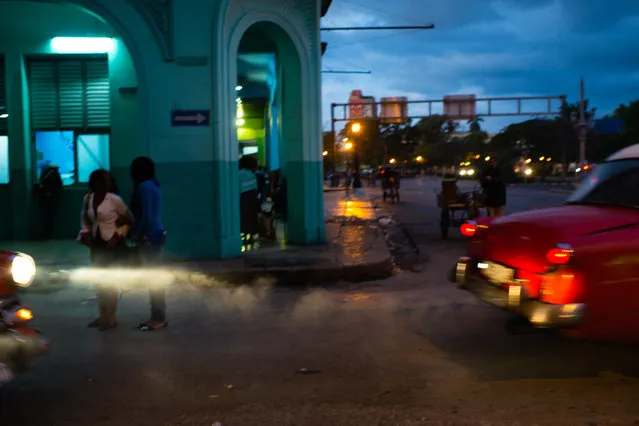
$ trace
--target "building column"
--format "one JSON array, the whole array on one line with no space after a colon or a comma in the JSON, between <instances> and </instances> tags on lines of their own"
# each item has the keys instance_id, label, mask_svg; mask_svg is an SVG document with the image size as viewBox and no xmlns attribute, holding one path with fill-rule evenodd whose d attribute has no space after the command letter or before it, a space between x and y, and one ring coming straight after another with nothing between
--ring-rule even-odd
<instances>
[{"instance_id":1,"label":"building column","mask_svg":"<svg viewBox=\"0 0 639 426\"><path fill-rule=\"evenodd\" d=\"M300 95L303 78L301 72L288 71L284 76L284 88L282 100L282 137L286 158L282 159L286 166L286 172L288 187L288 239L291 244L298 244L302 245L323 242L325 238L322 168L323 164L320 149L320 133L315 134L316 120L314 108L310 107L311 104Z\"/></svg>"},{"instance_id":2,"label":"building column","mask_svg":"<svg viewBox=\"0 0 639 426\"><path fill-rule=\"evenodd\" d=\"M280 162L279 141L280 131L278 123L279 117L279 109L276 104L272 104L269 109L269 115L267 125L268 130L267 147L267 163L270 170L276 170L280 168Z\"/></svg>"},{"instance_id":3,"label":"building column","mask_svg":"<svg viewBox=\"0 0 639 426\"><path fill-rule=\"evenodd\" d=\"M35 208L32 188L35 181L32 169L32 150L27 80L24 59L21 52L9 51L5 54L5 65L7 89L8 135L9 139L10 199L11 212L10 217L12 232L11 239L16 240L25 240L31 237L32 222L40 220L39 210Z\"/></svg>"}]
</instances>

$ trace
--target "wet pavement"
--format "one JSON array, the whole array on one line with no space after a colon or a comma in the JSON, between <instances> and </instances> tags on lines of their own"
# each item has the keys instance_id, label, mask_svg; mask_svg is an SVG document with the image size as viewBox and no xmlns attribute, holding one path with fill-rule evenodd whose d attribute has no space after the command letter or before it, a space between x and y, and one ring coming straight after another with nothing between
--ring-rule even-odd
<instances>
[{"instance_id":1,"label":"wet pavement","mask_svg":"<svg viewBox=\"0 0 639 426\"><path fill-rule=\"evenodd\" d=\"M35 323L52 340L53 353L35 363L32 371L1 391L0 425L92 426L213 425L307 426L346 425L471 425L500 426L639 425L639 366L636 361L637 348L594 344L564 339L548 333L507 334L504 324L509 316L484 304L447 282L448 267L463 249L463 237L452 233L449 241L439 239L434 192L439 182L424 179L402 182L402 203L383 208L405 224L424 258L422 271L400 271L389 279L366 283L333 282L329 287L312 289L274 288L267 279L240 287L217 284L204 291L188 282L172 285L168 296L170 328L145 334L132 329L148 312L148 296L144 289L132 288L123 294L118 315L120 328L104 333L85 328L96 312L92 289L79 283L51 294L29 294L25 297L36 313ZM562 198L542 190L509 189L509 211L555 204Z\"/></svg>"}]
</instances>

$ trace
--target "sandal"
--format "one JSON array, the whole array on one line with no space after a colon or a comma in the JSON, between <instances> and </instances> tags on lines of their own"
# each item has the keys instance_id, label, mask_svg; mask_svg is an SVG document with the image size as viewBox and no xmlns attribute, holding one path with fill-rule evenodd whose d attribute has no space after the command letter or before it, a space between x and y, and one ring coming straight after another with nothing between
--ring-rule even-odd
<instances>
[{"instance_id":1,"label":"sandal","mask_svg":"<svg viewBox=\"0 0 639 426\"><path fill-rule=\"evenodd\" d=\"M99 330L101 331L105 331L113 329L117 327L117 322L109 324L110 323L104 323L100 325Z\"/></svg>"},{"instance_id":2,"label":"sandal","mask_svg":"<svg viewBox=\"0 0 639 426\"><path fill-rule=\"evenodd\" d=\"M150 322L151 321L148 322L139 324L137 328L138 330L143 331L152 331L167 328L168 326L168 322L166 322L166 321L155 327L149 324Z\"/></svg>"},{"instance_id":3,"label":"sandal","mask_svg":"<svg viewBox=\"0 0 639 426\"><path fill-rule=\"evenodd\" d=\"M97 328L102 326L103 325L103 321L101 318L97 318L88 324L88 327L91 328Z\"/></svg>"}]
</instances>

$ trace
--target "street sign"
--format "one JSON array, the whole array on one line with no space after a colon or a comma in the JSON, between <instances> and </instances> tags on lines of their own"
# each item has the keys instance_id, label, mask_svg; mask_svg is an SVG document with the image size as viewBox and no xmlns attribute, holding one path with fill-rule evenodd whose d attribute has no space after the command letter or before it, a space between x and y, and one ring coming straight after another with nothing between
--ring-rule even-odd
<instances>
[{"instance_id":1,"label":"street sign","mask_svg":"<svg viewBox=\"0 0 639 426\"><path fill-rule=\"evenodd\" d=\"M173 110L171 113L171 118L172 126L210 126L210 116L211 114L209 110Z\"/></svg>"}]
</instances>

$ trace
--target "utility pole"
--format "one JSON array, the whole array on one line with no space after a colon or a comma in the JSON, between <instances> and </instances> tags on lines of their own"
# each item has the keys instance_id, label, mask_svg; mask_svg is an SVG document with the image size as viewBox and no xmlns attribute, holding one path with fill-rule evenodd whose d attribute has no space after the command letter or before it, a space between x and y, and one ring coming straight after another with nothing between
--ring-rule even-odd
<instances>
[{"instance_id":1,"label":"utility pole","mask_svg":"<svg viewBox=\"0 0 639 426\"><path fill-rule=\"evenodd\" d=\"M579 148L579 163L582 168L586 163L586 153L585 148L586 143L587 135L588 124L586 119L585 102L584 85L584 81L583 76L580 81L580 93L579 116L578 128Z\"/></svg>"},{"instance_id":2,"label":"utility pole","mask_svg":"<svg viewBox=\"0 0 639 426\"><path fill-rule=\"evenodd\" d=\"M332 170L331 179L331 187L339 187L339 177L336 173L336 147L337 143L336 134L335 123L336 125L335 116L335 105L333 102L331 105L331 139L332 143L331 158L331 172Z\"/></svg>"}]
</instances>

